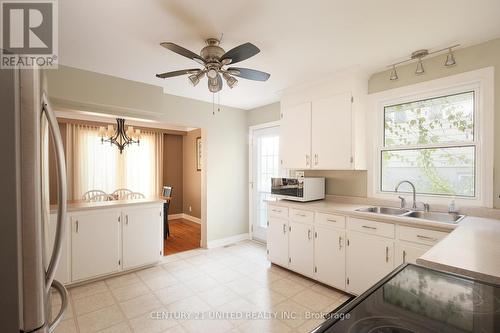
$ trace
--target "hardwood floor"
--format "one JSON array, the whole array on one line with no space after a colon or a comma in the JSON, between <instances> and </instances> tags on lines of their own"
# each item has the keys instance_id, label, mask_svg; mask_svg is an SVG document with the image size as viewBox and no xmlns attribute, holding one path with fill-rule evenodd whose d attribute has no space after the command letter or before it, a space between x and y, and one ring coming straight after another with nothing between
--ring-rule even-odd
<instances>
[{"instance_id":1,"label":"hardwood floor","mask_svg":"<svg viewBox=\"0 0 500 333\"><path fill-rule=\"evenodd\" d=\"M176 253L190 250L195 249L200 247L201 233L201 227L199 224L183 219L175 219L173 220L169 220L169 225L170 235L164 242L164 255L168 255Z\"/></svg>"}]
</instances>

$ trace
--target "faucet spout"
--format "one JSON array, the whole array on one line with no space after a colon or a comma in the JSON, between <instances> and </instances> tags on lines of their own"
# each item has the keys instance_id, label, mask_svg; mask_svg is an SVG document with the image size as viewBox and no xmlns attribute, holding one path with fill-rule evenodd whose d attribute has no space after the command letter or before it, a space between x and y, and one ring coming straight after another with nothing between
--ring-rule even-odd
<instances>
[{"instance_id":1,"label":"faucet spout","mask_svg":"<svg viewBox=\"0 0 500 333\"><path fill-rule=\"evenodd\" d=\"M399 188L403 183L407 183L408 184L412 187L413 195L413 199L412 208L415 209L417 208L416 197L416 189L413 183L407 180L403 180L398 183L395 188L395 192L397 193Z\"/></svg>"}]
</instances>

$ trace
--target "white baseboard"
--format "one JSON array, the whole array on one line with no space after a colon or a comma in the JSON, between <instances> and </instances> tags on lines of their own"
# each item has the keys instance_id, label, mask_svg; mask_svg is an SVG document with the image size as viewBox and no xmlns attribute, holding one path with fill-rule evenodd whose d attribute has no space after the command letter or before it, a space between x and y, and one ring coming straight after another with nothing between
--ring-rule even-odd
<instances>
[{"instance_id":1,"label":"white baseboard","mask_svg":"<svg viewBox=\"0 0 500 333\"><path fill-rule=\"evenodd\" d=\"M215 240L211 241L208 241L207 248L215 248L224 246L244 240L250 239L249 238L249 233L243 233L245 234L240 234L233 236L225 238Z\"/></svg>"},{"instance_id":2,"label":"white baseboard","mask_svg":"<svg viewBox=\"0 0 500 333\"><path fill-rule=\"evenodd\" d=\"M179 219L183 218L184 213L183 215L183 213L180 213L176 214L169 214L168 216L169 220L175 219Z\"/></svg>"},{"instance_id":3,"label":"white baseboard","mask_svg":"<svg viewBox=\"0 0 500 333\"><path fill-rule=\"evenodd\" d=\"M183 213L183 218L192 222L199 224L201 224L201 219L187 214Z\"/></svg>"}]
</instances>

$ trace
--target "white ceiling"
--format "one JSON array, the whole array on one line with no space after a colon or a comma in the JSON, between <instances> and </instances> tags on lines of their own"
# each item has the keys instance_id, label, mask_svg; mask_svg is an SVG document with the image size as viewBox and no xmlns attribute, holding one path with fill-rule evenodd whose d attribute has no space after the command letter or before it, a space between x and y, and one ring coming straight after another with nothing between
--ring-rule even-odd
<instances>
[{"instance_id":1,"label":"white ceiling","mask_svg":"<svg viewBox=\"0 0 500 333\"><path fill-rule=\"evenodd\" d=\"M500 36L500 0L422 0L418 1L394 0L315 0L309 1L271 0L105 0L59 0L59 51L61 64L161 86L166 93L212 102L212 95L206 87L206 79L193 89L186 76L164 80L155 78L156 73L198 67L196 63L158 46L160 42L171 41L198 53L207 37L218 37L224 32L222 47L227 50L248 41L260 48L262 53L237 65L271 72L271 78L265 83L241 79L238 86L231 90L225 86L220 95L220 104L248 109L278 101L280 91L294 85L319 79L344 68L360 66L369 73L383 70L387 64L405 58L414 50L421 48L437 48L458 42L466 46Z\"/></svg>"}]
</instances>

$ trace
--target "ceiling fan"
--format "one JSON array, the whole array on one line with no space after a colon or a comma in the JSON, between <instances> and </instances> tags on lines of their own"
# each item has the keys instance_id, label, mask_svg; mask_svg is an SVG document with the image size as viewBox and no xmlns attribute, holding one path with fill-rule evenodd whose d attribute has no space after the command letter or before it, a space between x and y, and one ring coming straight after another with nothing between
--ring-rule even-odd
<instances>
[{"instance_id":1,"label":"ceiling fan","mask_svg":"<svg viewBox=\"0 0 500 333\"><path fill-rule=\"evenodd\" d=\"M205 74L208 79L208 87L211 93L219 92L222 88L223 84L222 78L224 78L228 86L232 88L239 82L235 77L258 81L265 81L269 79L270 74L260 71L246 68L234 67L227 67L228 65L237 63L247 59L261 52L256 46L248 42L238 46L226 52L219 46L220 42L219 39L213 38L206 39L206 45L201 51L199 55L176 44L169 42L163 42L160 45L171 51L195 61L204 67L203 69L195 68L156 74L156 77L163 79L182 75L189 75L188 77L193 86L197 85Z\"/></svg>"}]
</instances>

